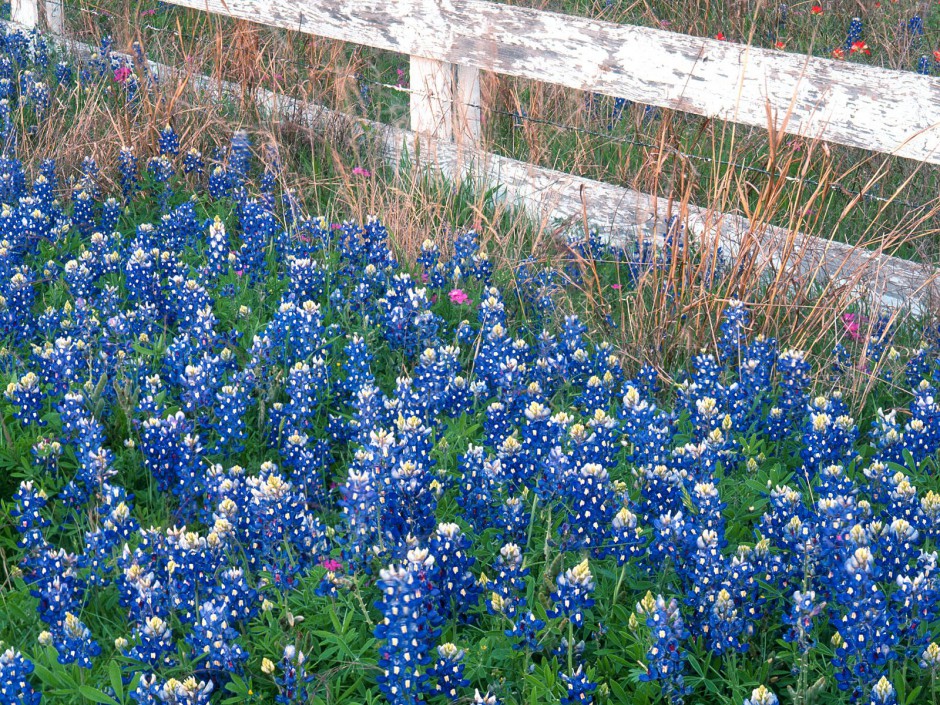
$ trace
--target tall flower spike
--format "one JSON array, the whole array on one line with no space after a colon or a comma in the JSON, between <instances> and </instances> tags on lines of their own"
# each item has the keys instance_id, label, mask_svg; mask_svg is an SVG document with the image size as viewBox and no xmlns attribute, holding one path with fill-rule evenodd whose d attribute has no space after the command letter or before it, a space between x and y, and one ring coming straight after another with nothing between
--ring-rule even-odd
<instances>
[{"instance_id":1,"label":"tall flower spike","mask_svg":"<svg viewBox=\"0 0 940 705\"><path fill-rule=\"evenodd\" d=\"M753 690L750 698L744 700L742 705L778 705L779 701L776 695L762 684L759 687Z\"/></svg>"},{"instance_id":2,"label":"tall flower spike","mask_svg":"<svg viewBox=\"0 0 940 705\"><path fill-rule=\"evenodd\" d=\"M583 623L585 610L589 609L595 603L591 596L595 586L587 558L581 563L558 576L556 580L556 590L551 594L555 609L548 615L553 618L562 617L570 619L575 626L580 627Z\"/></svg>"}]
</instances>

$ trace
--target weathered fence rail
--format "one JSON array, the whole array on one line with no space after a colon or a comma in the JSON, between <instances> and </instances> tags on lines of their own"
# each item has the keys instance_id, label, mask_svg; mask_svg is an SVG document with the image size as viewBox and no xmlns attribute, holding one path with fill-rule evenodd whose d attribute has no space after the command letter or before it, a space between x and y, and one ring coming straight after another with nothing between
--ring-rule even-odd
<instances>
[{"instance_id":1,"label":"weathered fence rail","mask_svg":"<svg viewBox=\"0 0 940 705\"><path fill-rule=\"evenodd\" d=\"M773 121L775 130L940 164L940 79L685 35L643 27L629 26L477 0L168 0L173 4L295 31L356 43L447 64L524 78L620 97L641 103L762 127ZM451 99L444 81L432 83L442 104Z\"/></svg>"},{"instance_id":2,"label":"weathered fence rail","mask_svg":"<svg viewBox=\"0 0 940 705\"><path fill-rule=\"evenodd\" d=\"M702 115L940 164L940 79L794 54L474 0L167 0L172 4L281 28L407 54L411 57L411 132L359 119L263 90L255 96L272 115L316 127L339 121L362 123L381 136L386 157L398 161L405 152L451 176L503 185L507 197L541 218L579 219L583 215L614 237L648 237L666 199L489 154L480 149L480 69L552 83ZM715 236L721 245L734 252L746 239L768 265L780 264L783 243L800 250L787 256L802 275L828 287L854 286L859 296L877 296L890 307L932 305L938 295L936 270L927 266L689 205L684 208L691 231L704 239ZM63 30L61 0L32 0L13 0L13 20L32 27L42 15L53 34ZM237 93L240 87L204 76L188 77L202 87ZM163 73L177 71L171 67L152 65Z\"/></svg>"}]
</instances>

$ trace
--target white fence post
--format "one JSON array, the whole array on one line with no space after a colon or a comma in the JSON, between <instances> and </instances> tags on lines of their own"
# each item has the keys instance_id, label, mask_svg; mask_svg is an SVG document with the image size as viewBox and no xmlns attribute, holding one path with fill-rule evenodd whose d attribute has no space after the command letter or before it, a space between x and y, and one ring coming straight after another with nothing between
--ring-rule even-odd
<instances>
[{"instance_id":1,"label":"white fence post","mask_svg":"<svg viewBox=\"0 0 940 705\"><path fill-rule=\"evenodd\" d=\"M480 73L477 68L461 65L457 65L455 70L456 92L454 107L454 127L455 139L459 144L477 148L481 146L481 106Z\"/></svg>"},{"instance_id":2,"label":"white fence post","mask_svg":"<svg viewBox=\"0 0 940 705\"><path fill-rule=\"evenodd\" d=\"M61 37L65 36L65 25L64 0L44 0L46 21L48 29L54 36Z\"/></svg>"},{"instance_id":3,"label":"white fence post","mask_svg":"<svg viewBox=\"0 0 940 705\"><path fill-rule=\"evenodd\" d=\"M410 56L410 106L411 128L413 132L449 142L453 137L453 128L452 109L454 93L453 66L448 63L415 56Z\"/></svg>"},{"instance_id":4,"label":"white fence post","mask_svg":"<svg viewBox=\"0 0 940 705\"><path fill-rule=\"evenodd\" d=\"M480 144L480 89L478 69L414 56L410 56L410 86L412 91L410 101L411 128L413 132L448 141L456 140L459 144L474 147Z\"/></svg>"},{"instance_id":5,"label":"white fence post","mask_svg":"<svg viewBox=\"0 0 940 705\"><path fill-rule=\"evenodd\" d=\"M39 17L39 0L11 0L11 20L15 23L22 25L29 28L35 27L38 23Z\"/></svg>"}]
</instances>

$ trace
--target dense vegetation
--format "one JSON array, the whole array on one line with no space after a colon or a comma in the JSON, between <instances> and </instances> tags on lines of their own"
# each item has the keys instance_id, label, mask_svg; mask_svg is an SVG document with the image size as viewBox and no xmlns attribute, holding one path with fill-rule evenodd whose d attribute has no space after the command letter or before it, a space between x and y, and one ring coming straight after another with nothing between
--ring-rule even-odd
<instances>
[{"instance_id":1,"label":"dense vegetation","mask_svg":"<svg viewBox=\"0 0 940 705\"><path fill-rule=\"evenodd\" d=\"M209 155L183 148L172 124L160 129L153 155L123 148L114 174L87 158L70 178L52 161L25 163L20 148L56 102L106 84L113 100L133 115L146 74L104 48L83 67L54 62L40 36L12 33L0 45L0 134L5 150L0 166L0 368L4 377L0 622L0 703L421 702L537 703L911 703L937 699L940 501L938 482L940 350L935 322L908 329L848 312L831 368L813 370L808 355L751 332L751 307L729 299L714 343L667 377L650 364L625 366L616 348L557 305L561 286L586 275L631 288L649 271L670 269L683 242L673 221L663 247L607 247L589 237L548 269L526 260L508 272L493 266L472 230L425 242L415 263L398 261L381 221L335 222L305 214L301 195L284 188L276 147L241 131ZM851 407L848 380L872 375L864 406Z\"/></svg>"}]
</instances>

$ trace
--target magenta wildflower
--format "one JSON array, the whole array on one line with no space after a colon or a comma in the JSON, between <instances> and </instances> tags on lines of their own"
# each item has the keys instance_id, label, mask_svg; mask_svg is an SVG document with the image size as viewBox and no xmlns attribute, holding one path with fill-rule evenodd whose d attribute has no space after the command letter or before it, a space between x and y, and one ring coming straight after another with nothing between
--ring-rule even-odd
<instances>
[{"instance_id":1,"label":"magenta wildflower","mask_svg":"<svg viewBox=\"0 0 940 705\"><path fill-rule=\"evenodd\" d=\"M850 313L846 313L842 315L841 319L846 332L853 340L858 341L861 339L860 327L863 321L862 317L856 314Z\"/></svg>"},{"instance_id":2,"label":"magenta wildflower","mask_svg":"<svg viewBox=\"0 0 940 705\"><path fill-rule=\"evenodd\" d=\"M470 300L466 293L461 289L454 289L449 292L449 297L451 302L460 305L464 305L469 304Z\"/></svg>"}]
</instances>

